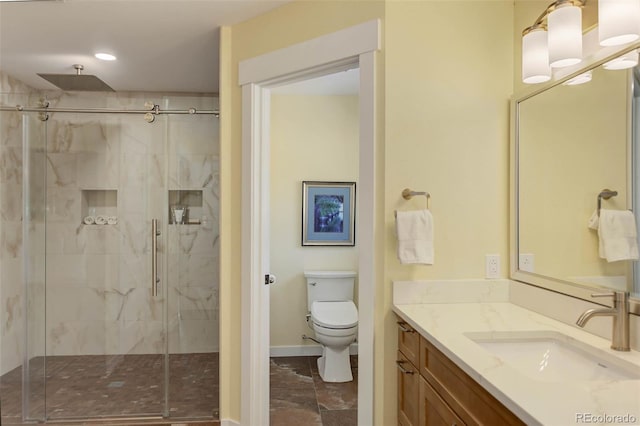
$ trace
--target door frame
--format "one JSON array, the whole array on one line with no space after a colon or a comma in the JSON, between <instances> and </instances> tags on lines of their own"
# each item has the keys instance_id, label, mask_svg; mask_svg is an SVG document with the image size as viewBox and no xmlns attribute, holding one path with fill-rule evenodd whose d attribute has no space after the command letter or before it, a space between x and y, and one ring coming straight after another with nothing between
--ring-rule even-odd
<instances>
[{"instance_id":1,"label":"door frame","mask_svg":"<svg viewBox=\"0 0 640 426\"><path fill-rule=\"evenodd\" d=\"M264 284L265 275L269 274L269 264L270 88L359 66L360 74L359 107L359 166L356 221L356 240L359 247L358 275L359 316L358 339L358 424L373 425L375 277L374 273L376 241L375 234L376 130L376 51L380 49L380 21L377 19L239 62L238 81L242 89L242 139L241 316L241 425L269 425L269 321L270 307L268 286Z\"/></svg>"}]
</instances>

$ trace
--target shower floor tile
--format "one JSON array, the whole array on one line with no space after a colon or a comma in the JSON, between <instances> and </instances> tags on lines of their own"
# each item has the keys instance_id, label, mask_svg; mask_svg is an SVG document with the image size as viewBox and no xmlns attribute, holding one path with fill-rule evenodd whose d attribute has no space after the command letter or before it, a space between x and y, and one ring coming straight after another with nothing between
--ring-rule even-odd
<instances>
[{"instance_id":1,"label":"shower floor tile","mask_svg":"<svg viewBox=\"0 0 640 426\"><path fill-rule=\"evenodd\" d=\"M49 420L80 418L92 418L126 416L151 416L161 414L164 402L164 364L162 355L117 355L113 356L47 356L46 369L46 399L44 390L45 358L35 358L30 363L30 413L37 418L44 418L45 401ZM169 410L171 418L196 419L200 418L217 419L219 392L218 353L198 354L172 354L169 358ZM2 424L20 424L22 405L22 368L20 367L0 377L0 404L2 412Z\"/></svg>"}]
</instances>

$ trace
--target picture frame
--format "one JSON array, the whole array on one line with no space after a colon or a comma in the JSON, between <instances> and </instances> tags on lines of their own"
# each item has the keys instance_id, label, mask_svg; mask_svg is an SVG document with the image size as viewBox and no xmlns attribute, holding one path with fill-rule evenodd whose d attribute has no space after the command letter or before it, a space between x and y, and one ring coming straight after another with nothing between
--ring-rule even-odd
<instances>
[{"instance_id":1,"label":"picture frame","mask_svg":"<svg viewBox=\"0 0 640 426\"><path fill-rule=\"evenodd\" d=\"M355 246L355 200L356 182L349 182L302 181L302 246Z\"/></svg>"}]
</instances>

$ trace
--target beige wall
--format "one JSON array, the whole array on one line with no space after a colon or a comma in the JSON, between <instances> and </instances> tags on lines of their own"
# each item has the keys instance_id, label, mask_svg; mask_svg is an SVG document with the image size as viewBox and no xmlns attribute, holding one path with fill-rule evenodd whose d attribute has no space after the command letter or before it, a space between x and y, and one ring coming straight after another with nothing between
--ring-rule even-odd
<instances>
[{"instance_id":1,"label":"beige wall","mask_svg":"<svg viewBox=\"0 0 640 426\"><path fill-rule=\"evenodd\" d=\"M271 101L271 172L270 215L271 223L270 270L277 278L277 284L271 287L271 323L270 343L272 347L285 346L296 346L315 343L301 340L301 334L313 335L304 320L307 310L306 282L303 274L305 270L358 270L358 247L327 247L301 246L301 211L302 199L301 182L307 180L357 182L358 170L359 117L357 96L325 96L273 95Z\"/></svg>"},{"instance_id":2,"label":"beige wall","mask_svg":"<svg viewBox=\"0 0 640 426\"><path fill-rule=\"evenodd\" d=\"M240 210L240 93L236 75L238 61L378 17L384 19L383 49L377 57L384 66L377 76L384 79L384 87L379 88L380 138L386 144L377 160L378 176L382 181L376 183L380 211L378 217L385 221L375 238L384 246L382 262L375 269L384 279L376 284L374 378L374 413L376 425L396 424L396 370L394 366L396 339L396 329L391 307L391 280L476 278L484 276L484 254L497 252L503 259L502 277L508 275L508 155L509 101L513 86L513 1L393 1L383 3L360 1L299 1L247 22L235 26L226 32L223 48L229 62L223 79L230 94L221 96L224 132L230 132L222 142L222 175L223 205L222 232L223 298L222 328L226 330L222 340L222 418L239 418L240 298L239 278L240 272L239 217L232 213ZM393 210L423 207L424 198L405 202L399 195L405 186L432 193L432 210L435 220L435 266L401 266L396 259Z\"/></svg>"},{"instance_id":3,"label":"beige wall","mask_svg":"<svg viewBox=\"0 0 640 426\"><path fill-rule=\"evenodd\" d=\"M395 356L395 323L391 311L391 280L480 278L485 276L485 254L496 253L502 256L502 277L508 276L508 158L509 98L512 92L513 52L512 41L513 3L508 1L447 1L397 2L388 2L386 17L386 80L385 219L386 223L385 304L376 314L385 322L385 345L375 356L384 357L385 373L375 380L384 380L384 418L376 417L378 424L393 424L395 420L395 370L391 367ZM423 197L405 202L400 193L405 187L430 192L435 234L434 240L435 260L434 266L405 266L397 261L393 213L394 209L413 209L425 206Z\"/></svg>"},{"instance_id":4,"label":"beige wall","mask_svg":"<svg viewBox=\"0 0 640 426\"><path fill-rule=\"evenodd\" d=\"M389 243L386 247L388 278L398 280L440 278L476 278L485 276L485 253L499 253L506 266L507 258L509 98L512 90L512 41L511 36L513 5L507 1L449 2L390 2L387 9L386 68L386 214ZM401 266L395 255L393 210L424 207L424 197L407 202L401 198L401 191L406 187L430 193L435 226L435 262L433 266ZM500 276L506 277L508 273L505 265Z\"/></svg>"}]
</instances>

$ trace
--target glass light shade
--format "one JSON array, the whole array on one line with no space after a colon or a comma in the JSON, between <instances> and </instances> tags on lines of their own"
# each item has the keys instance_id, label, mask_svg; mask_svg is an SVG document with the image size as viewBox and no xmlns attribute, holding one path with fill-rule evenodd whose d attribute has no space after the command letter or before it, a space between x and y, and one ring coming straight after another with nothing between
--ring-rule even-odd
<instances>
[{"instance_id":1,"label":"glass light shade","mask_svg":"<svg viewBox=\"0 0 640 426\"><path fill-rule=\"evenodd\" d=\"M580 7L569 4L558 8L551 12L548 17L548 21L549 59L551 67L564 67L574 65L582 61L582 12Z\"/></svg>"},{"instance_id":2,"label":"glass light shade","mask_svg":"<svg viewBox=\"0 0 640 426\"><path fill-rule=\"evenodd\" d=\"M598 26L599 42L601 46L612 46L624 44L635 41L640 38L640 0L599 0L598 5Z\"/></svg>"},{"instance_id":3,"label":"glass light shade","mask_svg":"<svg viewBox=\"0 0 640 426\"><path fill-rule=\"evenodd\" d=\"M548 46L548 38L547 31L541 28L538 28L524 35L522 39L522 79L524 83L531 84L546 82L551 79L551 69L549 65Z\"/></svg>"},{"instance_id":4,"label":"glass light shade","mask_svg":"<svg viewBox=\"0 0 640 426\"><path fill-rule=\"evenodd\" d=\"M583 84L591 81L592 79L592 72L591 70L584 73L570 79L563 83L563 85L570 86Z\"/></svg>"},{"instance_id":5,"label":"glass light shade","mask_svg":"<svg viewBox=\"0 0 640 426\"><path fill-rule=\"evenodd\" d=\"M637 51L632 51L618 57L602 65L604 69L611 70L620 70L634 67L638 64L639 54Z\"/></svg>"}]
</instances>

